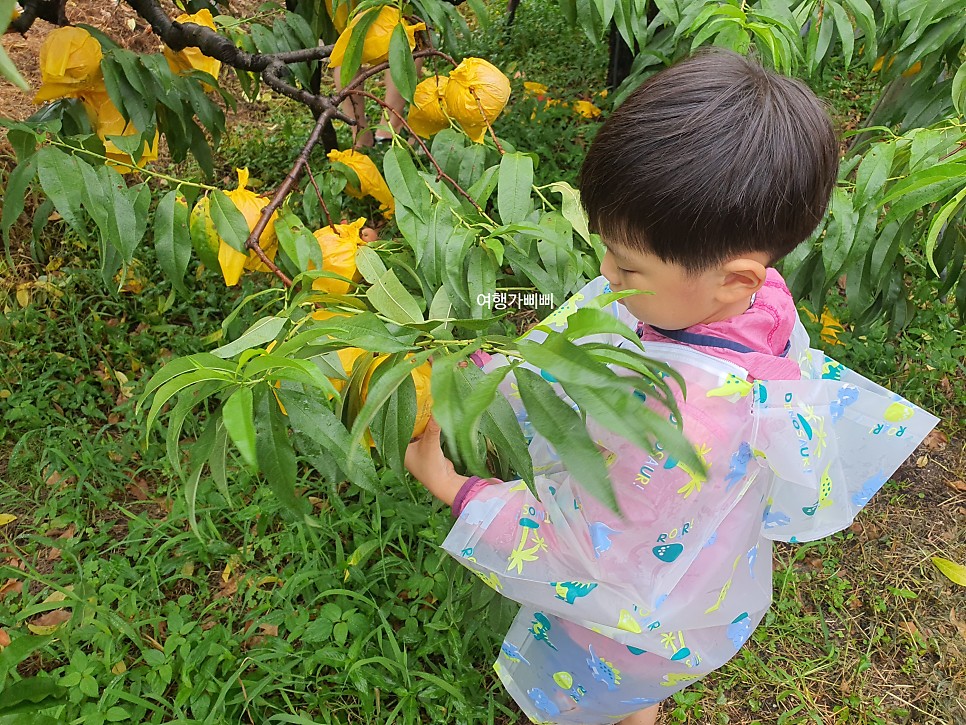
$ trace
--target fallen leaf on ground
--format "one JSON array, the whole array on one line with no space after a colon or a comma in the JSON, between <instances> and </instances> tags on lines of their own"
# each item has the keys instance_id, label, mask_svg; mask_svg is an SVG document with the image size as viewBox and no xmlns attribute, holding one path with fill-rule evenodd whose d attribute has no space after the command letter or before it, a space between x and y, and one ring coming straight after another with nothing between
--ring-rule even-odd
<instances>
[{"instance_id":1,"label":"fallen leaf on ground","mask_svg":"<svg viewBox=\"0 0 966 725\"><path fill-rule=\"evenodd\" d=\"M959 492L966 492L966 481L960 479L956 479L958 480L946 481L946 485L953 490Z\"/></svg>"},{"instance_id":2,"label":"fallen leaf on ground","mask_svg":"<svg viewBox=\"0 0 966 725\"><path fill-rule=\"evenodd\" d=\"M17 515L8 514L0 514L0 527L4 526L18 519Z\"/></svg>"},{"instance_id":3,"label":"fallen leaf on ground","mask_svg":"<svg viewBox=\"0 0 966 725\"><path fill-rule=\"evenodd\" d=\"M67 540L72 539L76 531L76 526L72 524L63 532L57 538L61 540ZM56 561L60 559L61 555L61 549L56 547L52 547L48 550L47 557L47 561Z\"/></svg>"},{"instance_id":4,"label":"fallen leaf on ground","mask_svg":"<svg viewBox=\"0 0 966 725\"><path fill-rule=\"evenodd\" d=\"M23 582L16 579L8 579L6 583L0 588L0 601L4 601L5 597L11 594L19 594L23 588Z\"/></svg>"},{"instance_id":5,"label":"fallen leaf on ground","mask_svg":"<svg viewBox=\"0 0 966 725\"><path fill-rule=\"evenodd\" d=\"M57 609L46 613L37 617L27 624L27 628L33 633L41 636L51 634L57 630L62 624L71 619L72 613L64 609Z\"/></svg>"},{"instance_id":6,"label":"fallen leaf on ground","mask_svg":"<svg viewBox=\"0 0 966 725\"><path fill-rule=\"evenodd\" d=\"M151 500L151 492L147 480L142 477L136 477L131 483L126 486L126 489L131 496L137 500L142 501Z\"/></svg>"},{"instance_id":7,"label":"fallen leaf on ground","mask_svg":"<svg viewBox=\"0 0 966 725\"><path fill-rule=\"evenodd\" d=\"M942 450L948 445L948 436L937 429L933 429L926 437L921 444L923 448L930 452L934 452Z\"/></svg>"},{"instance_id":8,"label":"fallen leaf on ground","mask_svg":"<svg viewBox=\"0 0 966 725\"><path fill-rule=\"evenodd\" d=\"M0 628L0 649L4 648L10 645L11 640L8 634L4 628Z\"/></svg>"},{"instance_id":9,"label":"fallen leaf on ground","mask_svg":"<svg viewBox=\"0 0 966 725\"><path fill-rule=\"evenodd\" d=\"M966 621L958 619L955 608L950 610L950 621L957 629L965 641L966 639Z\"/></svg>"},{"instance_id":10,"label":"fallen leaf on ground","mask_svg":"<svg viewBox=\"0 0 966 725\"><path fill-rule=\"evenodd\" d=\"M918 628L913 622L904 621L899 624L899 628L906 632L910 635L914 637L918 634Z\"/></svg>"},{"instance_id":11,"label":"fallen leaf on ground","mask_svg":"<svg viewBox=\"0 0 966 725\"><path fill-rule=\"evenodd\" d=\"M932 557L932 561L937 568L949 579L953 582L962 586L966 586L966 566L957 563L941 557Z\"/></svg>"}]
</instances>

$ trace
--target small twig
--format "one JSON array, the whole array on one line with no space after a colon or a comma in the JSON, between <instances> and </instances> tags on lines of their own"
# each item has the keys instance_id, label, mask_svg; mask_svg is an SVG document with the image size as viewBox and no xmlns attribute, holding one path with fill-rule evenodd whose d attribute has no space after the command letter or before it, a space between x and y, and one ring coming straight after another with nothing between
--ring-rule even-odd
<instances>
[{"instance_id":1,"label":"small twig","mask_svg":"<svg viewBox=\"0 0 966 725\"><path fill-rule=\"evenodd\" d=\"M966 141L963 141L958 144L956 148L944 155L939 157L938 161L943 161L948 158L965 149L966 149Z\"/></svg>"},{"instance_id":2,"label":"small twig","mask_svg":"<svg viewBox=\"0 0 966 725\"><path fill-rule=\"evenodd\" d=\"M334 223L330 213L324 200L323 195L317 183L308 161L306 159L305 166L311 183L315 190L322 209L328 222L328 226L334 230Z\"/></svg>"},{"instance_id":3,"label":"small twig","mask_svg":"<svg viewBox=\"0 0 966 725\"><path fill-rule=\"evenodd\" d=\"M293 287L293 282L275 265L269 260L257 242L260 237L273 213L280 207L285 198L297 182L312 150L319 140L323 127L336 113L335 107L330 105L323 111L298 157L294 165L276 191L272 199L262 210L260 217L246 242L246 247L253 250L272 272L288 287Z\"/></svg>"},{"instance_id":4,"label":"small twig","mask_svg":"<svg viewBox=\"0 0 966 725\"><path fill-rule=\"evenodd\" d=\"M245 687L244 682L240 676L237 677L238 681L241 687L244 699L245 699L244 708L245 712L249 719L251 723L251 725L255 725L255 722L251 714L248 709L248 705L249 697Z\"/></svg>"},{"instance_id":5,"label":"small twig","mask_svg":"<svg viewBox=\"0 0 966 725\"><path fill-rule=\"evenodd\" d=\"M457 182L444 172L442 168L430 152L426 144L412 129L404 118L394 109L382 100L372 94L365 91L355 90L350 90L350 94L363 96L375 102L383 108L393 114L420 145L426 156L436 169L437 173L437 180L444 179L450 183L456 191L457 191L473 205L476 210L482 214L483 210L475 200Z\"/></svg>"},{"instance_id":6,"label":"small twig","mask_svg":"<svg viewBox=\"0 0 966 725\"><path fill-rule=\"evenodd\" d=\"M261 247L257 242L251 243L246 242L246 247L252 250L260 260L264 264L268 267L271 272L283 282L289 289L294 284L290 278L269 258Z\"/></svg>"},{"instance_id":7,"label":"small twig","mask_svg":"<svg viewBox=\"0 0 966 725\"><path fill-rule=\"evenodd\" d=\"M494 142L496 148L501 156L506 153L500 144L491 124L484 110L481 102L474 89L470 89L470 91L476 101L479 110Z\"/></svg>"}]
</instances>

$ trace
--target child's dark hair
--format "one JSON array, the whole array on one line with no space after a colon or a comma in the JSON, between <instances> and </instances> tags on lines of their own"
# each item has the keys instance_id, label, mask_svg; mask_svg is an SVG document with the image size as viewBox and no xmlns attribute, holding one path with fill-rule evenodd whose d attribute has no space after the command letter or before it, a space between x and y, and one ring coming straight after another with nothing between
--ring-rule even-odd
<instances>
[{"instance_id":1,"label":"child's dark hair","mask_svg":"<svg viewBox=\"0 0 966 725\"><path fill-rule=\"evenodd\" d=\"M699 52L648 79L607 119L592 144L580 172L580 192L592 229L610 242L647 252L697 273L744 252L767 252L774 264L809 236L824 215L837 174L838 148L832 125L823 105L802 82L765 70L755 62L730 51L714 49Z\"/></svg>"}]
</instances>

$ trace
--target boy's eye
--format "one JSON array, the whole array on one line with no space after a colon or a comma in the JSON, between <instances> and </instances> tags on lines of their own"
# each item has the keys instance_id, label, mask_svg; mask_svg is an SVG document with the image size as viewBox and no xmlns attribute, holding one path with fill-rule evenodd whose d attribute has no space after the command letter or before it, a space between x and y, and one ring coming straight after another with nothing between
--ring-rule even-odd
<instances>
[{"instance_id":1,"label":"boy's eye","mask_svg":"<svg viewBox=\"0 0 966 725\"><path fill-rule=\"evenodd\" d=\"M618 267L619 271L623 273L629 274L633 274L635 272L632 270Z\"/></svg>"}]
</instances>

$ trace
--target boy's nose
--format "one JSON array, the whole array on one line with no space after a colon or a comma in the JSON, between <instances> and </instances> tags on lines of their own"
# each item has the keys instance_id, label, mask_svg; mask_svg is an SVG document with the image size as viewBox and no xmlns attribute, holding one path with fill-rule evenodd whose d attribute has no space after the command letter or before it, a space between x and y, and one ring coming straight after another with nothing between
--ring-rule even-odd
<instances>
[{"instance_id":1,"label":"boy's nose","mask_svg":"<svg viewBox=\"0 0 966 725\"><path fill-rule=\"evenodd\" d=\"M601 263L600 272L605 278L613 291L618 291L619 284L618 280L617 267L613 261L612 256L607 250Z\"/></svg>"}]
</instances>

